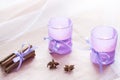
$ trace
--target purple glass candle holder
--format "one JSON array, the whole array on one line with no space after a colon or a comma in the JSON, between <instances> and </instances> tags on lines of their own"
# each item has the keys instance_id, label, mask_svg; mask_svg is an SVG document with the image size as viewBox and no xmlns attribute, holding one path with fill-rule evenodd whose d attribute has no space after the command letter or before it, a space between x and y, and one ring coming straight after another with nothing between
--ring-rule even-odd
<instances>
[{"instance_id":1,"label":"purple glass candle holder","mask_svg":"<svg viewBox=\"0 0 120 80\"><path fill-rule=\"evenodd\" d=\"M92 50L91 55L91 59L93 63L98 64L106 65L110 64L114 62L115 52L115 50L117 42L117 36L118 38L117 32L113 27L109 27L108 25L108 27L104 26L100 27L97 27L92 30L91 35L90 41Z\"/></svg>"},{"instance_id":2,"label":"purple glass candle holder","mask_svg":"<svg viewBox=\"0 0 120 80\"><path fill-rule=\"evenodd\" d=\"M71 36L72 38L72 24L71 20L67 18L59 17L60 18L56 17L58 18L51 18L48 25L48 33L50 40L49 45L49 49L51 52L52 53L62 54L66 54L71 52L72 43L71 38L72 40Z\"/></svg>"}]
</instances>

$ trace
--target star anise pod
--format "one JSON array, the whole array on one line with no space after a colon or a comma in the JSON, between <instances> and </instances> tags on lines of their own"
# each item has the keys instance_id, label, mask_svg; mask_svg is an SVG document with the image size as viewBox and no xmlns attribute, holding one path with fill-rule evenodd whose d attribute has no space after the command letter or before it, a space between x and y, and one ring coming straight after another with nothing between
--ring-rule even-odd
<instances>
[{"instance_id":1,"label":"star anise pod","mask_svg":"<svg viewBox=\"0 0 120 80\"><path fill-rule=\"evenodd\" d=\"M51 60L53 61L51 61L47 64L47 68L48 67L51 69L56 69L59 64L59 63L54 61L54 59Z\"/></svg>"},{"instance_id":2,"label":"star anise pod","mask_svg":"<svg viewBox=\"0 0 120 80\"><path fill-rule=\"evenodd\" d=\"M65 65L64 70L64 71L69 72L70 72L74 69L74 65Z\"/></svg>"}]
</instances>

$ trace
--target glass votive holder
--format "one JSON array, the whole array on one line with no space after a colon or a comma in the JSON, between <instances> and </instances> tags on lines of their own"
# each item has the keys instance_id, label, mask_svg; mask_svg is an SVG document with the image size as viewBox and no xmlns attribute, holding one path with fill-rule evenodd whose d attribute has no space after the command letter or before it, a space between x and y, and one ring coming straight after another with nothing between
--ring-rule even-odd
<instances>
[{"instance_id":1,"label":"glass votive holder","mask_svg":"<svg viewBox=\"0 0 120 80\"><path fill-rule=\"evenodd\" d=\"M117 42L117 38L118 36L117 32L113 27L107 26L102 26L94 28L91 32L90 42L91 44L91 51L92 49L91 55L91 59L93 63L98 64L106 65L110 64L114 62L115 52Z\"/></svg>"},{"instance_id":2,"label":"glass votive holder","mask_svg":"<svg viewBox=\"0 0 120 80\"><path fill-rule=\"evenodd\" d=\"M50 40L49 45L49 49L51 53L64 54L70 53L72 49L71 50L72 46L72 39L71 41L72 37L72 23L70 19L63 17L57 17L55 18L51 18L48 24L48 33Z\"/></svg>"}]
</instances>

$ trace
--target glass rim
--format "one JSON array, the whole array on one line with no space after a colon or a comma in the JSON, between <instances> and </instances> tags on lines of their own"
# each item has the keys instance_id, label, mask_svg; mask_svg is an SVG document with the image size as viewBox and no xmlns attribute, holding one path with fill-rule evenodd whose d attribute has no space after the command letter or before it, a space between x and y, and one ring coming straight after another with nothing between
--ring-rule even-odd
<instances>
[{"instance_id":1,"label":"glass rim","mask_svg":"<svg viewBox=\"0 0 120 80\"><path fill-rule=\"evenodd\" d=\"M65 19L69 20L67 21L68 23L68 25L64 27L60 28L59 27L57 28L58 27L53 27L52 24L51 20L57 19L55 18L51 18L48 24L48 28L57 29L62 29L71 28L72 27L72 23L71 19L70 19L66 17L62 18Z\"/></svg>"},{"instance_id":2,"label":"glass rim","mask_svg":"<svg viewBox=\"0 0 120 80\"><path fill-rule=\"evenodd\" d=\"M110 28L114 31L112 31L113 33L112 37L108 38L104 39L106 38L101 38L97 37L94 35L94 31L98 29L99 27L100 29L99 25L97 28L96 26L93 30L92 28L91 35L92 36L97 39L104 40L108 40L113 39L118 36L116 29L110 26L101 26L101 28L106 27L106 28Z\"/></svg>"}]
</instances>

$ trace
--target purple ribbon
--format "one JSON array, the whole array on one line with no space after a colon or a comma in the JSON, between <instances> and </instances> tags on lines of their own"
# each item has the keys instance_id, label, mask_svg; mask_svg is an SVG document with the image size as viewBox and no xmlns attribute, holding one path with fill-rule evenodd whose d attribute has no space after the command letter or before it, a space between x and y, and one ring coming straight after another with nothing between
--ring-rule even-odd
<instances>
[{"instance_id":1,"label":"purple ribbon","mask_svg":"<svg viewBox=\"0 0 120 80\"><path fill-rule=\"evenodd\" d=\"M89 42L88 38L84 39L86 40L86 44L87 42L90 46L90 50L94 51L94 54L95 52L97 56L97 60L99 64L99 70L101 74L103 71L103 67L101 58L99 52L95 51L92 47L90 41Z\"/></svg>"},{"instance_id":2,"label":"purple ribbon","mask_svg":"<svg viewBox=\"0 0 120 80\"><path fill-rule=\"evenodd\" d=\"M13 53L17 56L14 58L13 59L14 64L15 63L19 61L19 64L16 70L19 70L24 60L24 56L28 55L30 53L36 49L36 47L32 47L32 49L28 43L28 49L23 52L22 51L21 52L16 51ZM23 47L27 44L23 44L21 48L21 51L23 49Z\"/></svg>"},{"instance_id":3,"label":"purple ribbon","mask_svg":"<svg viewBox=\"0 0 120 80\"><path fill-rule=\"evenodd\" d=\"M60 46L58 43L62 43L63 44L71 49L71 46L70 46L63 41L61 40L56 40L50 37L44 37L44 40L48 39L50 41L54 41L55 42L55 46L53 48L51 52L57 52Z\"/></svg>"},{"instance_id":4,"label":"purple ribbon","mask_svg":"<svg viewBox=\"0 0 120 80\"><path fill-rule=\"evenodd\" d=\"M97 60L99 64L99 70L101 74L103 71L102 59L101 58L99 52L98 52L93 49L90 50L94 51L94 54L95 52L97 56Z\"/></svg>"}]
</instances>

